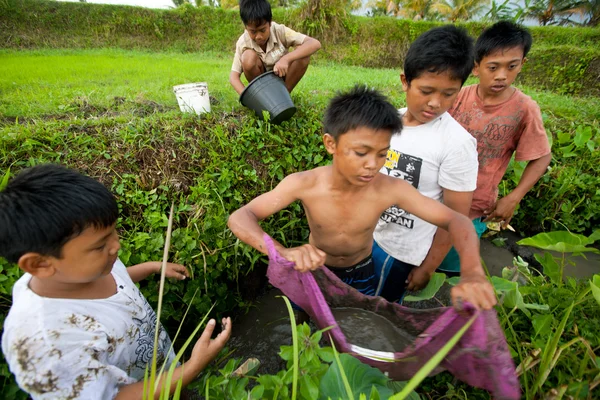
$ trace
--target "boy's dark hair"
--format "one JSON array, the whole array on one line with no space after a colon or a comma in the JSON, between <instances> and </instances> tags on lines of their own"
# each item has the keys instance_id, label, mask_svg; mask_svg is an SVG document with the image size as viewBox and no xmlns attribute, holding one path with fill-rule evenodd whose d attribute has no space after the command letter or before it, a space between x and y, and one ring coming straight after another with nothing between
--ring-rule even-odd
<instances>
[{"instance_id":1,"label":"boy's dark hair","mask_svg":"<svg viewBox=\"0 0 600 400\"><path fill-rule=\"evenodd\" d=\"M353 129L361 127L365 127L377 130L388 130L394 133L399 132L402 128L402 122L397 110L381 93L374 89L370 89L364 85L357 85L348 92L339 94L331 100L325 112L324 123L323 122L325 132L333 136L335 140L341 135Z\"/></svg>"},{"instance_id":2,"label":"boy's dark hair","mask_svg":"<svg viewBox=\"0 0 600 400\"><path fill-rule=\"evenodd\" d=\"M114 224L118 216L117 202L111 192L99 182L76 171L54 164L43 164L24 170L11 180L4 190L0 192L0 256L4 257L10 262L16 263L21 256L29 252L60 258L63 245L89 227L106 228Z\"/></svg>"},{"instance_id":3,"label":"boy's dark hair","mask_svg":"<svg viewBox=\"0 0 600 400\"><path fill-rule=\"evenodd\" d=\"M272 14L271 7L270 3L266 0L240 0L239 5L240 16L245 26L250 25L248 24L253 23L258 26L266 22L272 22Z\"/></svg>"},{"instance_id":4,"label":"boy's dark hair","mask_svg":"<svg viewBox=\"0 0 600 400\"><path fill-rule=\"evenodd\" d=\"M484 30L477 39L475 47L476 58L475 61L479 64L483 58L497 51L517 47L522 47L523 51L523 57L526 57L532 45L533 40L529 31L523 27L510 21L500 21Z\"/></svg>"},{"instance_id":5,"label":"boy's dark hair","mask_svg":"<svg viewBox=\"0 0 600 400\"><path fill-rule=\"evenodd\" d=\"M460 79L463 85L469 76L474 66L473 40L464 29L449 25L431 29L418 37L411 45L406 55L404 63L404 73L409 84L412 80L417 78L424 72L439 73L448 72L452 79Z\"/></svg>"}]
</instances>

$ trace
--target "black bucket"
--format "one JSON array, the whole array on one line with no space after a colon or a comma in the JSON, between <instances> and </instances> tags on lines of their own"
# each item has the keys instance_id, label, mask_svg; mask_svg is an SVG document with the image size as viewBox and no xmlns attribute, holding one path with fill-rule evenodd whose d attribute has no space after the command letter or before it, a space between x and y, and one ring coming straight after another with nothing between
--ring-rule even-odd
<instances>
[{"instance_id":1,"label":"black bucket","mask_svg":"<svg viewBox=\"0 0 600 400\"><path fill-rule=\"evenodd\" d=\"M271 123L279 124L290 119L296 111L295 107L288 92L283 80L271 71L262 74L251 81L241 94L239 100L241 104L255 111L257 115L262 118L264 111L269 111Z\"/></svg>"}]
</instances>

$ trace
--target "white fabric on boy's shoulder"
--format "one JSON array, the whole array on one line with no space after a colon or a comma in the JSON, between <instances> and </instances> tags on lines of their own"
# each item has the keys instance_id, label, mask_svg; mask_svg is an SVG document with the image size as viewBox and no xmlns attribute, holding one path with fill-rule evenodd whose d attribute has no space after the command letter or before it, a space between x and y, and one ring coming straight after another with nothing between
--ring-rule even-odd
<instances>
[{"instance_id":1,"label":"white fabric on boy's shoulder","mask_svg":"<svg viewBox=\"0 0 600 400\"><path fill-rule=\"evenodd\" d=\"M37 295L27 287L32 275L26 274L18 280L13 289L13 305L4 324L4 334L2 338L2 349L11 371L16 377L19 386L30 394L33 399L113 399L121 386L143 380L145 369L152 359L156 314L130 278L122 262L117 259L111 272L117 285L117 293L108 298L90 300L45 298ZM168 334L160 327L158 355L162 359L167 355L169 365L175 357Z\"/></svg>"},{"instance_id":2,"label":"white fabric on boy's shoulder","mask_svg":"<svg viewBox=\"0 0 600 400\"><path fill-rule=\"evenodd\" d=\"M245 50L250 49L254 50L261 59L267 71L272 70L274 66L287 52L290 47L295 47L300 45L304 42L306 35L295 31L282 24L271 22L270 34L265 51L254 41L250 37L247 31L241 35L236 44L236 50L232 66L232 70L241 74L242 68L241 56Z\"/></svg>"},{"instance_id":3,"label":"white fabric on boy's shoulder","mask_svg":"<svg viewBox=\"0 0 600 400\"><path fill-rule=\"evenodd\" d=\"M461 192L474 191L477 185L477 172L478 168L476 140L446 112L428 123L417 126L405 126L401 132L392 137L386 163L380 172L410 182L421 194L442 202L444 189ZM374 233L374 238L377 243L386 253L399 260L412 265L420 265L425 258L431 246L437 227L393 205L381 215ZM404 116L406 107L398 111Z\"/></svg>"}]
</instances>

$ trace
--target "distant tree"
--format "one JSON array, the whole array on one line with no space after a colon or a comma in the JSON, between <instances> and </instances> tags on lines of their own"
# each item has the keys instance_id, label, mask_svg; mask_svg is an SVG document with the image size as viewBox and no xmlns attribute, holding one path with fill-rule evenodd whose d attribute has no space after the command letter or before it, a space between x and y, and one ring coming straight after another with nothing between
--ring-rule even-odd
<instances>
[{"instance_id":1,"label":"distant tree","mask_svg":"<svg viewBox=\"0 0 600 400\"><path fill-rule=\"evenodd\" d=\"M484 15L483 19L487 21L495 22L503 20L511 20L514 22L518 22L520 15L515 9L510 1L511 0L506 0L502 3L497 3L496 0L492 0L490 7L486 14Z\"/></svg>"},{"instance_id":2,"label":"distant tree","mask_svg":"<svg viewBox=\"0 0 600 400\"><path fill-rule=\"evenodd\" d=\"M588 9L587 3L590 2L583 0L536 0L533 6L526 16L536 19L541 26L552 25L572 25L577 24L570 18L576 14L583 16Z\"/></svg>"},{"instance_id":3,"label":"distant tree","mask_svg":"<svg viewBox=\"0 0 600 400\"><path fill-rule=\"evenodd\" d=\"M409 19L418 20L437 20L441 18L435 8L438 0L409 0L391 1L391 0L387 2L386 9L387 14Z\"/></svg>"},{"instance_id":4,"label":"distant tree","mask_svg":"<svg viewBox=\"0 0 600 400\"><path fill-rule=\"evenodd\" d=\"M588 18L584 21L584 25L596 27L600 25L600 0L589 0L584 2L585 13L584 14L585 18Z\"/></svg>"},{"instance_id":5,"label":"distant tree","mask_svg":"<svg viewBox=\"0 0 600 400\"><path fill-rule=\"evenodd\" d=\"M433 10L440 14L447 20L451 22L461 21L465 21L469 20L483 12L489 3L489 0L441 0L432 6Z\"/></svg>"}]
</instances>

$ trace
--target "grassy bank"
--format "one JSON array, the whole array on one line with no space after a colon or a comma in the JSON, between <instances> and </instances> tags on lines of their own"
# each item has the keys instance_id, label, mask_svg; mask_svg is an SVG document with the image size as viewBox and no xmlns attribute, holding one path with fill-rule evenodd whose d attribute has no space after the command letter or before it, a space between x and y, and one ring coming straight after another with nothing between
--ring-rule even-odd
<instances>
[{"instance_id":1,"label":"grassy bank","mask_svg":"<svg viewBox=\"0 0 600 400\"><path fill-rule=\"evenodd\" d=\"M171 10L155 10L137 7L34 0L5 0L0 3L0 47L17 49L62 48L114 48L182 52L233 52L236 38L244 31L237 11L211 7L186 6ZM383 68L396 68L402 64L409 45L418 35L440 23L405 20L388 17L372 18L353 16L341 21L329 16L323 20L313 21L299 16L300 9L274 9L274 20L288 25L302 32L310 33L322 41L323 47L316 58L343 64ZM559 87L562 93L585 95L600 95L600 51L597 44L600 40L600 28L531 27L534 45L528 57L530 61L524 68L520 79L526 84L555 91ZM474 38L485 26L480 23L467 23L463 25ZM329 23L338 27L335 31L325 21L333 19Z\"/></svg>"}]
</instances>

